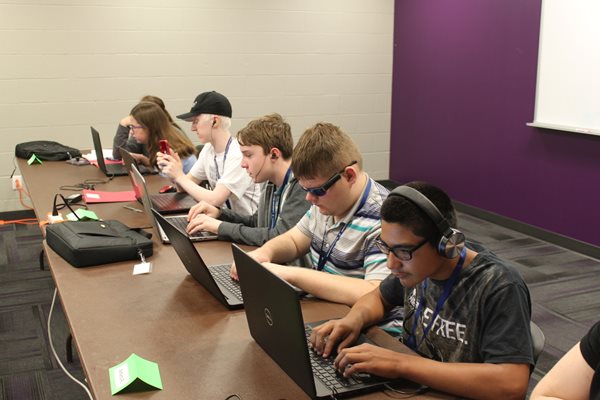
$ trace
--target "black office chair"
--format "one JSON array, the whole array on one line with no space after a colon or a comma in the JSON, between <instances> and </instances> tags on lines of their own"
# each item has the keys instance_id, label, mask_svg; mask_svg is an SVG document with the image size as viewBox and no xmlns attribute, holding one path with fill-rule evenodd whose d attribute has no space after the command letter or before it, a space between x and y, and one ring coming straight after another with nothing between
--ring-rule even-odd
<instances>
[{"instance_id":1,"label":"black office chair","mask_svg":"<svg viewBox=\"0 0 600 400\"><path fill-rule=\"evenodd\" d=\"M545 343L545 336L539 326L532 321L530 321L530 326L533 348L534 365L536 364L539 357L543 350Z\"/></svg>"}]
</instances>

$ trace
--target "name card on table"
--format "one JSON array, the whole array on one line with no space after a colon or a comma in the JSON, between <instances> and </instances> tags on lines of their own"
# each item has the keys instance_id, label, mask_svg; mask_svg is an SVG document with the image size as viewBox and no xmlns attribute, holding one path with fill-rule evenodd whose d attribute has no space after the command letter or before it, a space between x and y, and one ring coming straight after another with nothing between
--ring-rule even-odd
<instances>
[{"instance_id":1,"label":"name card on table","mask_svg":"<svg viewBox=\"0 0 600 400\"><path fill-rule=\"evenodd\" d=\"M126 360L115 366L109 369L110 382L112 395L119 393L127 393L145 391L158 389L162 389L162 382L160 376L158 364L144 359L133 353Z\"/></svg>"}]
</instances>

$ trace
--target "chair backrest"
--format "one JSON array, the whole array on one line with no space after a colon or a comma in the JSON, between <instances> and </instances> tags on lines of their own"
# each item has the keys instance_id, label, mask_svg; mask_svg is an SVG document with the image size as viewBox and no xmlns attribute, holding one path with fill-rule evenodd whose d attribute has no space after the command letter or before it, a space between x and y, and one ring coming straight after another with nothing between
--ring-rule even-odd
<instances>
[{"instance_id":1,"label":"chair backrest","mask_svg":"<svg viewBox=\"0 0 600 400\"><path fill-rule=\"evenodd\" d=\"M543 350L545 343L545 336L539 326L532 321L530 321L530 326L533 348L534 365L536 364L539 356Z\"/></svg>"}]
</instances>

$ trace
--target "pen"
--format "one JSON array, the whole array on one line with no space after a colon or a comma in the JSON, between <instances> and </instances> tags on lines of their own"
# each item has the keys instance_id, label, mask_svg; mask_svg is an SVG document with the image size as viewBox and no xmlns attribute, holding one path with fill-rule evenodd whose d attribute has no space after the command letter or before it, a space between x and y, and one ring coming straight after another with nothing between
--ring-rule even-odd
<instances>
[{"instance_id":1,"label":"pen","mask_svg":"<svg viewBox=\"0 0 600 400\"><path fill-rule=\"evenodd\" d=\"M123 208L125 208L135 212L142 213L143 211L130 206L128 206L124 205Z\"/></svg>"}]
</instances>

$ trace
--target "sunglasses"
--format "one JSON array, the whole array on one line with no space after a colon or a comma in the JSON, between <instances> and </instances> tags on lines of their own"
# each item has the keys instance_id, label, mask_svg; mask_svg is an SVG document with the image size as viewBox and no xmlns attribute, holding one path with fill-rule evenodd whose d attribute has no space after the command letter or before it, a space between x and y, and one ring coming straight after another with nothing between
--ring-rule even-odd
<instances>
[{"instance_id":1,"label":"sunglasses","mask_svg":"<svg viewBox=\"0 0 600 400\"><path fill-rule=\"evenodd\" d=\"M375 240L375 245L379 248L381 252L388 256L391 251L396 258L402 261L410 261L412 258L414 252L415 252L425 244L429 241L425 239L412 247L407 247L402 245L389 247L381 238L379 235Z\"/></svg>"},{"instance_id":2,"label":"sunglasses","mask_svg":"<svg viewBox=\"0 0 600 400\"><path fill-rule=\"evenodd\" d=\"M334 175L329 179L322 185L318 187L306 188L302 187L303 190L310 193L314 196L319 197L324 196L331 187L341 178L341 174L344 173L347 168L357 163L356 159L346 166L340 171Z\"/></svg>"}]
</instances>

